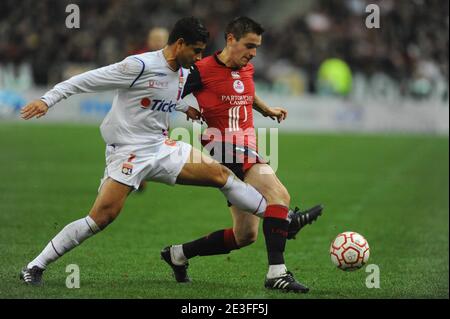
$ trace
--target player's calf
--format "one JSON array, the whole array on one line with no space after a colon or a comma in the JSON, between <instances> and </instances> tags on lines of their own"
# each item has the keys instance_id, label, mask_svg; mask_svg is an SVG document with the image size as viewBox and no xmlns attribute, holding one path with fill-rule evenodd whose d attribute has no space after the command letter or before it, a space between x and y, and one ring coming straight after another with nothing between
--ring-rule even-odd
<instances>
[{"instance_id":1,"label":"player's calf","mask_svg":"<svg viewBox=\"0 0 450 319\"><path fill-rule=\"evenodd\" d=\"M262 195L266 198L268 206L269 205L280 205L287 206L287 208L290 204L290 199L291 201L290 195L287 190L284 186L280 184L281 185L275 185L274 188L269 191L262 191Z\"/></svg>"},{"instance_id":2,"label":"player's calf","mask_svg":"<svg viewBox=\"0 0 450 319\"><path fill-rule=\"evenodd\" d=\"M257 239L259 230L260 218L256 216L245 211L239 210L237 207L234 206L230 207L233 222L233 230L235 241L237 246L241 248L253 244Z\"/></svg>"},{"instance_id":3,"label":"player's calf","mask_svg":"<svg viewBox=\"0 0 450 319\"><path fill-rule=\"evenodd\" d=\"M240 248L253 244L257 239L258 233L257 231L253 231L249 230L243 233L235 232L235 238L237 246Z\"/></svg>"}]
</instances>

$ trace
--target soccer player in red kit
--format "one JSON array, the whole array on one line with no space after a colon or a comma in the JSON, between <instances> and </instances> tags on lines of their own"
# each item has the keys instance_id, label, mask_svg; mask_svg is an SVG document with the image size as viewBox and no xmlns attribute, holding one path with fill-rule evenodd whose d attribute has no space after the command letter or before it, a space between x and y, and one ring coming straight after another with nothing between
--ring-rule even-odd
<instances>
[{"instance_id":1,"label":"soccer player in red kit","mask_svg":"<svg viewBox=\"0 0 450 319\"><path fill-rule=\"evenodd\" d=\"M249 62L256 54L256 50L261 44L263 29L258 23L246 17L235 18L228 26L225 33L226 47L221 51L196 63L191 71L184 89L183 96L193 93L197 100L203 117L208 126L202 137L202 143L210 152L214 158L229 168L240 178L258 189L268 202L263 216L256 216L250 212L242 211L231 205L233 228L216 231L202 238L180 245L174 245L164 248L161 253L162 258L172 267L176 280L180 282L190 281L187 275L188 259L193 257L228 253L232 250L249 245L256 240L260 217L263 217L263 229L268 254L269 268L265 282L265 288L307 293L308 288L297 281L285 266L284 253L286 238L293 238L304 225L312 223L322 213L322 206L318 205L304 212L289 211L290 199L289 194L272 169L257 152L256 138L254 129L252 108L280 122L286 118L288 111L278 107L271 108L255 95L255 88L253 79L254 67Z\"/></svg>"}]
</instances>

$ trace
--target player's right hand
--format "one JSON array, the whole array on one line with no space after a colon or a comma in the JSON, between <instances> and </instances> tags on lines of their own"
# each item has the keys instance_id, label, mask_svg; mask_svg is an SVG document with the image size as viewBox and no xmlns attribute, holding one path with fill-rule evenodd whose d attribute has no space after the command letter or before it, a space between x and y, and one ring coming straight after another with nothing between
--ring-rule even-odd
<instances>
[{"instance_id":1,"label":"player's right hand","mask_svg":"<svg viewBox=\"0 0 450 319\"><path fill-rule=\"evenodd\" d=\"M185 112L187 117L187 120L191 120L195 121L196 120L200 120L201 118L201 114L198 110L194 108L189 106L188 110Z\"/></svg>"},{"instance_id":2,"label":"player's right hand","mask_svg":"<svg viewBox=\"0 0 450 319\"><path fill-rule=\"evenodd\" d=\"M46 103L41 100L35 100L28 104L24 107L20 111L22 119L28 120L34 117L39 118L45 115L47 112L49 108Z\"/></svg>"}]
</instances>

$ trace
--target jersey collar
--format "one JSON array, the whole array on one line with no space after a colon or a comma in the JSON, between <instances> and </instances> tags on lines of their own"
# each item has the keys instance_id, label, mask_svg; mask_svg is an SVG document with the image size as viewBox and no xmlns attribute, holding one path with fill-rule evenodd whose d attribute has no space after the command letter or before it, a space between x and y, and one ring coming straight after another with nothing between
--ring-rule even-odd
<instances>
[{"instance_id":1,"label":"jersey collar","mask_svg":"<svg viewBox=\"0 0 450 319\"><path fill-rule=\"evenodd\" d=\"M217 63L222 66L233 70L239 70L242 68L231 68L226 66L218 57L218 55L223 51L216 51L214 54L214 58Z\"/></svg>"}]
</instances>

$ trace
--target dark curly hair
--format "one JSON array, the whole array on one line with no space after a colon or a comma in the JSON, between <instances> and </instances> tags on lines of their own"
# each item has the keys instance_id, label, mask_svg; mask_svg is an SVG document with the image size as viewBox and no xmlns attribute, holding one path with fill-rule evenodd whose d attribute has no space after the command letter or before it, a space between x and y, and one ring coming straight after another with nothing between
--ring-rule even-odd
<instances>
[{"instance_id":1,"label":"dark curly hair","mask_svg":"<svg viewBox=\"0 0 450 319\"><path fill-rule=\"evenodd\" d=\"M168 43L169 45L175 43L178 39L183 38L186 44L190 45L194 44L198 42L206 43L209 38L209 33L205 27L200 20L194 17L186 17L177 21L169 36Z\"/></svg>"}]
</instances>

